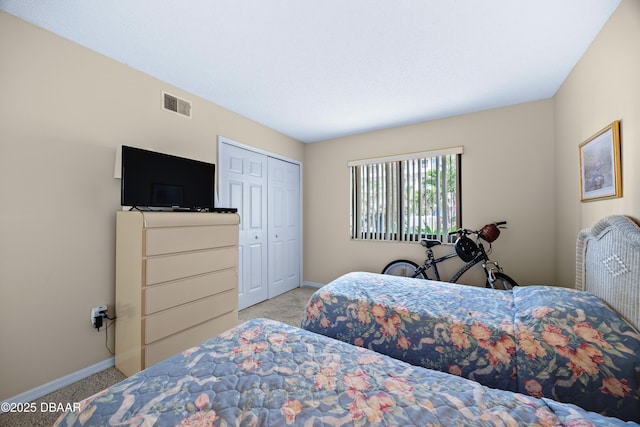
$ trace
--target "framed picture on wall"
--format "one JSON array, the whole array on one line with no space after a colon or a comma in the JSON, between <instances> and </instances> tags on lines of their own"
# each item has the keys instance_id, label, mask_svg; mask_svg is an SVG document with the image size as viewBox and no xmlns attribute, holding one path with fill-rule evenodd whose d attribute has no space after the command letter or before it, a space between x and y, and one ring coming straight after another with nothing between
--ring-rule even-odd
<instances>
[{"instance_id":1,"label":"framed picture on wall","mask_svg":"<svg viewBox=\"0 0 640 427\"><path fill-rule=\"evenodd\" d=\"M621 161L619 121L615 121L584 142L579 146L580 164L581 201L591 201L622 196L621 179Z\"/></svg>"}]
</instances>

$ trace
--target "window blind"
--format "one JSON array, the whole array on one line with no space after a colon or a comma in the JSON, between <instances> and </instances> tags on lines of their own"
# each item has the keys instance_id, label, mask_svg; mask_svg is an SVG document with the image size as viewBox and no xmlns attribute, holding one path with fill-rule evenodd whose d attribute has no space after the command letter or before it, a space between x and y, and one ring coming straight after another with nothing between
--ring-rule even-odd
<instances>
[{"instance_id":1,"label":"window blind","mask_svg":"<svg viewBox=\"0 0 640 427\"><path fill-rule=\"evenodd\" d=\"M351 238L356 239L402 241L416 241L427 237L445 240L449 232L458 228L460 216L460 175L462 146L446 149L351 161L347 163L350 171L351 213Z\"/></svg>"}]
</instances>

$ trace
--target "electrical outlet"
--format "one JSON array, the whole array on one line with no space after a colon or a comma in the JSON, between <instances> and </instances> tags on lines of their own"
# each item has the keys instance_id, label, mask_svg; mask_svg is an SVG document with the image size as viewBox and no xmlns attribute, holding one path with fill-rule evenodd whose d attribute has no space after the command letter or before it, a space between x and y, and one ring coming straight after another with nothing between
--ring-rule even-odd
<instances>
[{"instance_id":1,"label":"electrical outlet","mask_svg":"<svg viewBox=\"0 0 640 427\"><path fill-rule=\"evenodd\" d=\"M102 306L98 306L91 309L90 319L91 323L94 327L96 327L96 323L95 319L96 317L100 317L102 316L101 312L107 311L107 306L105 305L100 305Z\"/></svg>"}]
</instances>

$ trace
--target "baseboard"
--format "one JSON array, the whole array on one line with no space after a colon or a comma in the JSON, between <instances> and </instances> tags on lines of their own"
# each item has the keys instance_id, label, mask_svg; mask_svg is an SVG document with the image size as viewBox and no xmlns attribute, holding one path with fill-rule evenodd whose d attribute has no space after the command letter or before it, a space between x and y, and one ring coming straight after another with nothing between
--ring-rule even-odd
<instances>
[{"instance_id":1,"label":"baseboard","mask_svg":"<svg viewBox=\"0 0 640 427\"><path fill-rule=\"evenodd\" d=\"M303 281L302 286L307 286L316 288L320 288L324 286L324 284L320 283L313 282L307 281Z\"/></svg>"},{"instance_id":2,"label":"baseboard","mask_svg":"<svg viewBox=\"0 0 640 427\"><path fill-rule=\"evenodd\" d=\"M6 400L9 403L23 403L30 402L55 391L81 380L94 374L115 366L115 358L113 357L62 377L25 392Z\"/></svg>"}]
</instances>

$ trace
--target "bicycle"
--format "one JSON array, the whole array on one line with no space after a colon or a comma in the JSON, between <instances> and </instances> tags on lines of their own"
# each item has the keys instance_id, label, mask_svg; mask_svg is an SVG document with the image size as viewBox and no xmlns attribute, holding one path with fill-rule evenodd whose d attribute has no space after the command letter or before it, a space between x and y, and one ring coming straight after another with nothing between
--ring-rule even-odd
<instances>
[{"instance_id":1,"label":"bicycle","mask_svg":"<svg viewBox=\"0 0 640 427\"><path fill-rule=\"evenodd\" d=\"M382 273L387 274L429 280L426 273L429 269L433 271L434 280L441 281L437 264L451 258L460 257L465 263L452 277L449 282L456 283L461 276L471 268L480 263L486 275L486 288L507 290L519 285L516 281L504 273L497 261L490 260L489 255L491 251L491 243L497 239L500 233L500 228L504 228L506 221L500 221L485 225L481 230L475 230L462 229L449 233L450 236L457 233L458 237L454 245L456 250L450 254L435 258L432 248L441 244L440 240L430 239L424 239L419 243L426 248L427 258L421 266L410 260L397 260L390 263L383 269ZM480 240L486 241L490 246L488 252ZM469 238L470 234L476 236L476 242Z\"/></svg>"}]
</instances>

